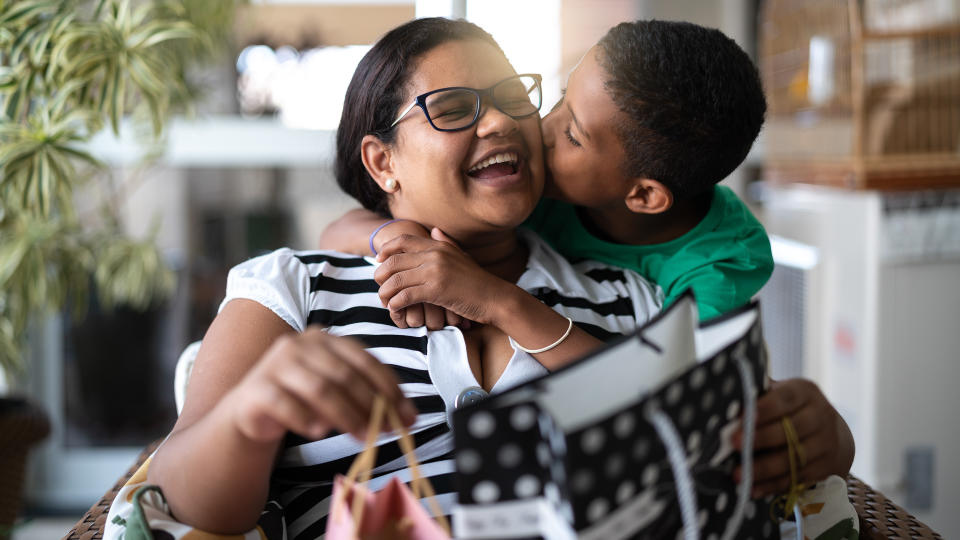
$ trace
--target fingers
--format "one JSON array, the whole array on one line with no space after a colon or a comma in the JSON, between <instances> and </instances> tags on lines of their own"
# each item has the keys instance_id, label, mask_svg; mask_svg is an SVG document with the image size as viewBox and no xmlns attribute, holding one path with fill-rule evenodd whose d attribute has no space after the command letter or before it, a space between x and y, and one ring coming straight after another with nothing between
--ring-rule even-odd
<instances>
[{"instance_id":1,"label":"fingers","mask_svg":"<svg viewBox=\"0 0 960 540\"><path fill-rule=\"evenodd\" d=\"M295 362L287 363L283 371L275 374L276 379L287 395L295 397L309 408L309 423L305 426L292 423L287 425L290 429L310 437L322 436L330 427L356 435L361 435L366 427L375 393L371 385L345 362L339 362L328 359L311 358L304 355Z\"/></svg>"},{"instance_id":2,"label":"fingers","mask_svg":"<svg viewBox=\"0 0 960 540\"><path fill-rule=\"evenodd\" d=\"M443 328L446 323L445 309L432 304L420 304L426 325L429 330L438 330Z\"/></svg>"},{"instance_id":3,"label":"fingers","mask_svg":"<svg viewBox=\"0 0 960 540\"><path fill-rule=\"evenodd\" d=\"M757 415L756 424L760 426L773 421L777 421L784 416L790 416L817 395L822 396L818 388L813 382L803 379L796 378L783 381L777 381L773 382L769 391L757 400Z\"/></svg>"},{"instance_id":4,"label":"fingers","mask_svg":"<svg viewBox=\"0 0 960 540\"><path fill-rule=\"evenodd\" d=\"M423 326L425 323L426 318L425 307L423 304L415 304L404 309L405 315L405 321L408 328L417 328Z\"/></svg>"},{"instance_id":5,"label":"fingers","mask_svg":"<svg viewBox=\"0 0 960 540\"><path fill-rule=\"evenodd\" d=\"M457 314L449 310L444 309L444 314L446 325L451 326L455 326L459 327L467 322L467 321ZM464 327L469 329L469 323Z\"/></svg>"},{"instance_id":6,"label":"fingers","mask_svg":"<svg viewBox=\"0 0 960 540\"><path fill-rule=\"evenodd\" d=\"M377 257L378 261L385 261L392 256L402 253L406 253L422 251L437 246L437 241L431 238L426 238L407 234L403 234L384 243L379 252Z\"/></svg>"},{"instance_id":7,"label":"fingers","mask_svg":"<svg viewBox=\"0 0 960 540\"><path fill-rule=\"evenodd\" d=\"M331 339L333 345L339 352L371 382L376 392L385 397L387 404L395 408L403 421L408 425L412 424L416 419L417 411L415 407L404 395L392 370L369 354L360 344L350 339L342 338Z\"/></svg>"},{"instance_id":8,"label":"fingers","mask_svg":"<svg viewBox=\"0 0 960 540\"><path fill-rule=\"evenodd\" d=\"M786 473L778 476L766 477L760 480L754 479L752 495L755 498L771 495L776 495L785 493L790 489L791 483L789 471ZM807 465L798 471L798 476L797 483L809 486L824 479L831 474L829 467L829 462L825 457L808 463ZM739 476L737 476L737 481L739 481Z\"/></svg>"},{"instance_id":9,"label":"fingers","mask_svg":"<svg viewBox=\"0 0 960 540\"><path fill-rule=\"evenodd\" d=\"M381 285L391 277L396 274L405 271L420 267L424 262L424 257L419 251L415 253L400 253L392 255L381 263L374 273L374 280Z\"/></svg>"},{"instance_id":10,"label":"fingers","mask_svg":"<svg viewBox=\"0 0 960 540\"><path fill-rule=\"evenodd\" d=\"M404 423L408 426L415 421L417 412L414 406L403 394L390 368L376 360L357 343L348 338L331 336L317 328L308 330L298 336L278 340L257 366L236 389L234 404L237 429L251 440L266 442L279 439L288 429L314 439L321 437L332 428L362 438L369 422L373 402L378 395L384 396L388 405L396 410Z\"/></svg>"},{"instance_id":11,"label":"fingers","mask_svg":"<svg viewBox=\"0 0 960 540\"><path fill-rule=\"evenodd\" d=\"M797 411L788 417L801 441L823 427L828 420L817 407L808 406ZM788 442L781 417L762 425L757 426L754 437L754 448L758 450L769 449L785 446Z\"/></svg>"},{"instance_id":12,"label":"fingers","mask_svg":"<svg viewBox=\"0 0 960 540\"><path fill-rule=\"evenodd\" d=\"M382 303L386 307L392 311L396 311L424 301L431 303L429 298L423 298L419 300L413 300L418 297L413 294L413 290L421 287L425 284L421 280L425 276L412 272L400 272L390 276L387 280L382 283L378 293ZM423 318L417 326L423 326Z\"/></svg>"},{"instance_id":13,"label":"fingers","mask_svg":"<svg viewBox=\"0 0 960 540\"><path fill-rule=\"evenodd\" d=\"M459 248L458 244L451 238L444 233L441 229L435 227L431 229L430 235L432 239L442 242L446 243Z\"/></svg>"}]
</instances>

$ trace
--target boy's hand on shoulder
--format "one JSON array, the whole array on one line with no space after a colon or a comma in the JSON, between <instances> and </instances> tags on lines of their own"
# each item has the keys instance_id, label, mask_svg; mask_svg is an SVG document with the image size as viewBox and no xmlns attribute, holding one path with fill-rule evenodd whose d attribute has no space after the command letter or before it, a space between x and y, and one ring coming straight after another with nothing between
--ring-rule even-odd
<instances>
[{"instance_id":1,"label":"boy's hand on shoulder","mask_svg":"<svg viewBox=\"0 0 960 540\"><path fill-rule=\"evenodd\" d=\"M854 451L854 441L847 425L816 384L806 379L795 378L782 381L773 381L768 392L758 399L754 448L753 479L753 495L758 496L786 493L790 487L790 466L787 438L782 421L783 416L790 419L800 443L800 461L797 465L798 483L810 485L834 474L845 476L852 464ZM735 441L738 448L742 443L742 430L736 437ZM741 472L739 468L734 472L738 482Z\"/></svg>"}]
</instances>

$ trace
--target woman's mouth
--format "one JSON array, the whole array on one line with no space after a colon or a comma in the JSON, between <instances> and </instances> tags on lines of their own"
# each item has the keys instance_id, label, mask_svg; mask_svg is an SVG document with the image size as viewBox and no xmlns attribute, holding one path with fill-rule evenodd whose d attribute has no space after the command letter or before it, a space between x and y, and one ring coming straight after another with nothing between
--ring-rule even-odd
<instances>
[{"instance_id":1,"label":"woman's mouth","mask_svg":"<svg viewBox=\"0 0 960 540\"><path fill-rule=\"evenodd\" d=\"M467 175L473 178L484 180L490 180L515 175L519 169L519 157L517 153L513 152L502 152L483 160L472 167L467 171Z\"/></svg>"}]
</instances>

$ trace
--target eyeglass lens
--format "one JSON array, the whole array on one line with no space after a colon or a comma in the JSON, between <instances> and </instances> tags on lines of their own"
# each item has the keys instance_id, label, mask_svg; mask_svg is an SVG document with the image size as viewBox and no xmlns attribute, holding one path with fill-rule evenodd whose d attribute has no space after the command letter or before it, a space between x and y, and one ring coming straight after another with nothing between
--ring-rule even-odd
<instances>
[{"instance_id":1,"label":"eyeglass lens","mask_svg":"<svg viewBox=\"0 0 960 540\"><path fill-rule=\"evenodd\" d=\"M428 116L436 128L450 130L467 127L474 122L480 102L480 94L476 91L464 89L452 89L434 93L428 96L425 101ZM540 88L535 78L528 76L522 76L503 81L492 88L490 92L494 106L511 117L523 117L534 113L539 110L541 102Z\"/></svg>"}]
</instances>

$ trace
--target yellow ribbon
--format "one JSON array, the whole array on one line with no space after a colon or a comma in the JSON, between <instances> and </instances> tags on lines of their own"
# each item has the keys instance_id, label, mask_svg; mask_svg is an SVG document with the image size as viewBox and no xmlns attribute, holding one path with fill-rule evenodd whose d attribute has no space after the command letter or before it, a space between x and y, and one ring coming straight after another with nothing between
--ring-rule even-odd
<instances>
[{"instance_id":1,"label":"yellow ribbon","mask_svg":"<svg viewBox=\"0 0 960 540\"><path fill-rule=\"evenodd\" d=\"M781 421L786 438L790 471L790 487L787 493L777 497L771 506L771 515L776 510L780 511L779 521L783 521L788 516L792 514L801 494L805 491L806 486L798 482L799 469L806 465L806 456L798 435L792 423L785 415Z\"/></svg>"}]
</instances>

